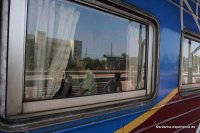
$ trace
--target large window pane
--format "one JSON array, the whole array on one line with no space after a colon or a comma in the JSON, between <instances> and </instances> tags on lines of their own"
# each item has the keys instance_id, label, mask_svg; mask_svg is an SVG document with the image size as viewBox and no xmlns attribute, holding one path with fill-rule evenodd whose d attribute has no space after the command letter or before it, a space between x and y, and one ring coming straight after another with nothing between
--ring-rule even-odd
<instances>
[{"instance_id":1,"label":"large window pane","mask_svg":"<svg viewBox=\"0 0 200 133\"><path fill-rule=\"evenodd\" d=\"M100 11L96 10L66 1L58 0L29 0L28 8L28 12L26 44L26 55L25 78L25 101L47 99L62 98L93 95L129 91L135 91L145 89L146 69L147 27L146 25Z\"/></svg>"}]
</instances>

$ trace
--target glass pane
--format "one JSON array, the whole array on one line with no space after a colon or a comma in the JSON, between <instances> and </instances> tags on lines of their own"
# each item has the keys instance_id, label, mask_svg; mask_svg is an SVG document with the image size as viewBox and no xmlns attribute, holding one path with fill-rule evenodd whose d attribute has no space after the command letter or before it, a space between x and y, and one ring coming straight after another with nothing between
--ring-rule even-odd
<instances>
[{"instance_id":1,"label":"glass pane","mask_svg":"<svg viewBox=\"0 0 200 133\"><path fill-rule=\"evenodd\" d=\"M182 84L188 84L188 74L189 66L188 62L189 64L188 58L188 54L189 40L188 39L184 39L183 42L183 47L182 54L183 58L182 56L183 60L182 58L183 61L182 64L183 62L182 67L183 65L182 70Z\"/></svg>"},{"instance_id":2,"label":"glass pane","mask_svg":"<svg viewBox=\"0 0 200 133\"><path fill-rule=\"evenodd\" d=\"M137 90L138 89L144 89L145 83L145 72L147 39L146 35L147 31L147 26L136 22L99 11L63 0L29 0L28 8L28 12L26 46L25 86L25 101L58 98L62 98L93 95Z\"/></svg>"},{"instance_id":3,"label":"glass pane","mask_svg":"<svg viewBox=\"0 0 200 133\"><path fill-rule=\"evenodd\" d=\"M183 60L182 77L182 84L191 84L200 82L200 67L199 69L200 63L200 43L190 40L186 39L185 39L184 38L183 49Z\"/></svg>"},{"instance_id":4,"label":"glass pane","mask_svg":"<svg viewBox=\"0 0 200 133\"><path fill-rule=\"evenodd\" d=\"M192 83L196 83L200 82L200 74L199 70L200 62L200 43L198 43L194 41L192 41L192 47L193 45L192 50Z\"/></svg>"}]
</instances>

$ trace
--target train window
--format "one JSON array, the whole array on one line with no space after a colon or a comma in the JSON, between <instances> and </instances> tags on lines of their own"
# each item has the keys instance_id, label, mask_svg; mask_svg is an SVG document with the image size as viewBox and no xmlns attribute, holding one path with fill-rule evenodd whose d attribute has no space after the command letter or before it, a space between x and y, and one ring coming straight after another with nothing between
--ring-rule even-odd
<instances>
[{"instance_id":1,"label":"train window","mask_svg":"<svg viewBox=\"0 0 200 133\"><path fill-rule=\"evenodd\" d=\"M146 62L147 32L147 26L143 24L95 10L65 1L38 1L30 0L28 8L28 17L26 43L25 84L25 95L24 100L28 101L57 98L66 98L80 96L85 96L98 94L102 94L140 90L144 90L146 71L145 66Z\"/></svg>"},{"instance_id":2,"label":"train window","mask_svg":"<svg viewBox=\"0 0 200 133\"><path fill-rule=\"evenodd\" d=\"M188 34L184 34L182 42L182 58L181 69L181 73L180 88L182 92L187 91L191 92L200 89L200 42L198 38L193 35L193 36Z\"/></svg>"},{"instance_id":3,"label":"train window","mask_svg":"<svg viewBox=\"0 0 200 133\"><path fill-rule=\"evenodd\" d=\"M114 102L122 102L132 100L149 98L155 94L155 89L153 89L156 70L156 63L153 59L156 55L157 49L155 45L155 29L154 24L147 20L116 8L105 8L106 4L102 6L96 1L90 1L86 2L61 0L28 0L28 3L24 2L25 6L24 20L21 31L23 31L19 38L13 37L23 44L19 49L23 54L20 55L21 63L11 63L10 67L16 65L17 70L23 69L21 77L22 81L15 87L18 91L16 96L11 92L12 84L8 85L8 96L11 100L7 103L14 102L21 108L17 111L12 109L17 107L8 106L8 114L29 113L64 108L74 108L84 106L97 106L111 104ZM13 71L10 75L9 83L12 83L17 72ZM11 39L14 34L16 28L16 24L11 25ZM11 53L10 60L17 59ZM17 42L11 40L11 47ZM15 9L11 7L11 12Z\"/></svg>"}]
</instances>

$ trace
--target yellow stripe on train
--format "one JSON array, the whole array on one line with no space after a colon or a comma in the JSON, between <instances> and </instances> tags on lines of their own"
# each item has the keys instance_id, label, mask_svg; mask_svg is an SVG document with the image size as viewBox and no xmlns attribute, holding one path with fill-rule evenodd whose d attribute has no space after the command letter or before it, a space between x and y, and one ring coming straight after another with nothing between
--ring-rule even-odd
<instances>
[{"instance_id":1,"label":"yellow stripe on train","mask_svg":"<svg viewBox=\"0 0 200 133\"><path fill-rule=\"evenodd\" d=\"M175 89L167 96L160 102L151 109L134 120L123 127L119 129L116 131L114 132L117 133L127 133L133 130L140 125L154 114L162 107L172 99L178 92L178 88Z\"/></svg>"}]
</instances>

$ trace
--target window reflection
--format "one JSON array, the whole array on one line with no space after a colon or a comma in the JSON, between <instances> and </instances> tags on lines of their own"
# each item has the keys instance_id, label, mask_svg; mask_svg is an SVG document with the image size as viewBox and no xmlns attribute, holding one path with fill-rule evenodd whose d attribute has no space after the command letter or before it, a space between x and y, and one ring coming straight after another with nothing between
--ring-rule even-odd
<instances>
[{"instance_id":1,"label":"window reflection","mask_svg":"<svg viewBox=\"0 0 200 133\"><path fill-rule=\"evenodd\" d=\"M147 26L145 25L106 13L89 8L66 1L56 0L46 1L48 0L29 0L28 11L28 17L26 45L26 58L25 81L25 100L36 100L58 98L62 98L93 95L100 94L113 93L133 90L144 89L145 79L146 50L147 44Z\"/></svg>"},{"instance_id":2,"label":"window reflection","mask_svg":"<svg viewBox=\"0 0 200 133\"><path fill-rule=\"evenodd\" d=\"M182 77L182 84L188 84L199 83L200 81L200 43L197 42L189 39L184 39L183 48L183 60Z\"/></svg>"}]
</instances>

